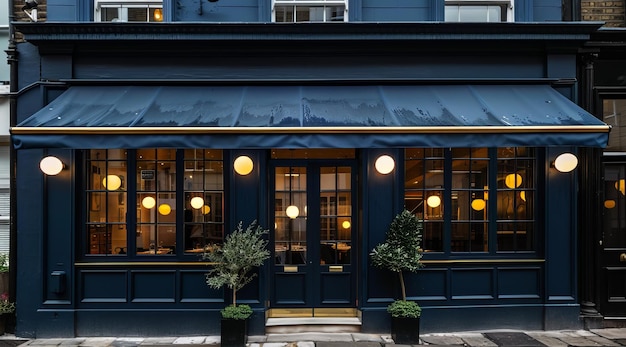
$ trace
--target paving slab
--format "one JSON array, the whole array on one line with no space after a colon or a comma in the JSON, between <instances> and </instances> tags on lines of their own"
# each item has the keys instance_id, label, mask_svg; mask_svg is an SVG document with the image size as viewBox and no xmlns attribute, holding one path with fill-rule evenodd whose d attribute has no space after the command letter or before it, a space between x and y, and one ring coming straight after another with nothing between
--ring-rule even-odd
<instances>
[{"instance_id":1,"label":"paving slab","mask_svg":"<svg viewBox=\"0 0 626 347\"><path fill-rule=\"evenodd\" d=\"M585 337L564 336L559 338L561 340L567 343L569 346L584 347L603 346L603 345L599 343L589 339Z\"/></svg>"},{"instance_id":2,"label":"paving slab","mask_svg":"<svg viewBox=\"0 0 626 347\"><path fill-rule=\"evenodd\" d=\"M586 338L595 342L599 343L603 346L621 346L621 344L612 340L600 336L594 335L592 336L587 336Z\"/></svg>"},{"instance_id":3,"label":"paving slab","mask_svg":"<svg viewBox=\"0 0 626 347\"><path fill-rule=\"evenodd\" d=\"M62 346L77 346L81 344L85 341L86 338L75 337L77 338L72 338L64 339L64 341L59 345Z\"/></svg>"},{"instance_id":4,"label":"paving slab","mask_svg":"<svg viewBox=\"0 0 626 347\"><path fill-rule=\"evenodd\" d=\"M546 335L541 332L528 332L527 334L547 346L552 347L566 347L569 345L556 337Z\"/></svg>"},{"instance_id":5,"label":"paving slab","mask_svg":"<svg viewBox=\"0 0 626 347\"><path fill-rule=\"evenodd\" d=\"M180 337L174 340L173 344L176 345L181 345L183 344L188 345L192 345L203 344L206 339L206 336L194 336L190 337Z\"/></svg>"},{"instance_id":6,"label":"paving slab","mask_svg":"<svg viewBox=\"0 0 626 347\"><path fill-rule=\"evenodd\" d=\"M468 345L474 347L497 347L498 345L481 334L479 333L468 333L466 334L459 334L459 337Z\"/></svg>"},{"instance_id":7,"label":"paving slab","mask_svg":"<svg viewBox=\"0 0 626 347\"><path fill-rule=\"evenodd\" d=\"M147 337L149 338L144 338L144 339L141 343L142 346L147 345L171 345L178 338L176 337Z\"/></svg>"},{"instance_id":8,"label":"paving slab","mask_svg":"<svg viewBox=\"0 0 626 347\"><path fill-rule=\"evenodd\" d=\"M381 343L379 342L339 342L333 341L331 342L318 342L314 345L317 347L346 347L350 346L361 347L381 347Z\"/></svg>"},{"instance_id":9,"label":"paving slab","mask_svg":"<svg viewBox=\"0 0 626 347\"><path fill-rule=\"evenodd\" d=\"M458 345L462 346L466 343L460 337L452 335L437 335L431 334L429 335L420 335L420 339L424 342L430 345Z\"/></svg>"},{"instance_id":10,"label":"paving slab","mask_svg":"<svg viewBox=\"0 0 626 347\"><path fill-rule=\"evenodd\" d=\"M379 343L383 342L383 340L381 336L377 334L356 333L352 333L352 337L355 342L379 342Z\"/></svg>"},{"instance_id":11,"label":"paving slab","mask_svg":"<svg viewBox=\"0 0 626 347\"><path fill-rule=\"evenodd\" d=\"M591 329L590 331L593 333L606 338L615 340L616 339L626 339L626 329L620 328L607 328L603 329Z\"/></svg>"},{"instance_id":12,"label":"paving slab","mask_svg":"<svg viewBox=\"0 0 626 347\"><path fill-rule=\"evenodd\" d=\"M271 334L267 336L267 342L290 342L307 341L322 342L326 341L349 342L353 342L352 335L349 333L336 333L332 334L324 333L295 333L293 334Z\"/></svg>"},{"instance_id":13,"label":"paving slab","mask_svg":"<svg viewBox=\"0 0 626 347\"><path fill-rule=\"evenodd\" d=\"M38 346L45 345L51 345L55 346L60 344L62 343L64 339L60 338L51 338L47 339L37 339L33 341L32 341L30 345L34 345Z\"/></svg>"},{"instance_id":14,"label":"paving slab","mask_svg":"<svg viewBox=\"0 0 626 347\"><path fill-rule=\"evenodd\" d=\"M91 338L87 338L78 346L89 347L105 347L110 345L115 339L114 337L89 337Z\"/></svg>"},{"instance_id":15,"label":"paving slab","mask_svg":"<svg viewBox=\"0 0 626 347\"><path fill-rule=\"evenodd\" d=\"M491 332L482 334L487 338L492 341L499 346L522 347L545 347L545 345L539 341L528 335L522 332Z\"/></svg>"},{"instance_id":16,"label":"paving slab","mask_svg":"<svg viewBox=\"0 0 626 347\"><path fill-rule=\"evenodd\" d=\"M301 341L296 343L296 347L315 347L315 343L310 341Z\"/></svg>"}]
</instances>

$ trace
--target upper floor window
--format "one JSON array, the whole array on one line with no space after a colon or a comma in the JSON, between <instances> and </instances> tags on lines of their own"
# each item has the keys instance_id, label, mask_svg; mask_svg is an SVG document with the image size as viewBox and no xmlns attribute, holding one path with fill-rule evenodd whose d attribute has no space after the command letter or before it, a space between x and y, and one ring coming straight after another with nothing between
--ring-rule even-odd
<instances>
[{"instance_id":1,"label":"upper floor window","mask_svg":"<svg viewBox=\"0 0 626 347\"><path fill-rule=\"evenodd\" d=\"M339 22L348 21L347 16L347 0L273 0L272 11L272 22Z\"/></svg>"},{"instance_id":2,"label":"upper floor window","mask_svg":"<svg viewBox=\"0 0 626 347\"><path fill-rule=\"evenodd\" d=\"M95 21L100 22L161 22L163 19L162 0L95 0Z\"/></svg>"},{"instance_id":3,"label":"upper floor window","mask_svg":"<svg viewBox=\"0 0 626 347\"><path fill-rule=\"evenodd\" d=\"M513 0L509 1L503 1L491 0L487 1L467 0L450 0L445 2L445 22L510 22L514 21L513 12Z\"/></svg>"}]
</instances>

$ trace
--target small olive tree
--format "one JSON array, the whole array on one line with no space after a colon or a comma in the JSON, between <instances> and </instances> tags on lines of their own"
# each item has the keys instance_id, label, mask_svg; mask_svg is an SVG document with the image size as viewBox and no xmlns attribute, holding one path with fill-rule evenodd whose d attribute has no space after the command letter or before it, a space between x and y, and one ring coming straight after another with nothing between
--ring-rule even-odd
<instances>
[{"instance_id":1,"label":"small olive tree","mask_svg":"<svg viewBox=\"0 0 626 347\"><path fill-rule=\"evenodd\" d=\"M237 291L252 281L252 279L258 274L250 272L253 268L261 266L265 260L269 258L270 254L267 248L268 242L263 236L269 232L265 230L254 221L244 230L241 221L233 232L226 237L224 243L218 247L213 247L213 251L208 251L203 254L202 258L213 263L213 267L206 275L206 282L208 286L215 289L219 289L225 286L232 290L232 306L236 308Z\"/></svg>"},{"instance_id":2,"label":"small olive tree","mask_svg":"<svg viewBox=\"0 0 626 347\"><path fill-rule=\"evenodd\" d=\"M421 250L422 233L423 227L422 222L412 213L405 209L394 218L387 233L385 242L377 245L370 254L373 266L386 269L398 273L401 287L402 301L406 301L406 288L403 274L405 271L416 272L424 265L421 262L422 255Z\"/></svg>"}]
</instances>

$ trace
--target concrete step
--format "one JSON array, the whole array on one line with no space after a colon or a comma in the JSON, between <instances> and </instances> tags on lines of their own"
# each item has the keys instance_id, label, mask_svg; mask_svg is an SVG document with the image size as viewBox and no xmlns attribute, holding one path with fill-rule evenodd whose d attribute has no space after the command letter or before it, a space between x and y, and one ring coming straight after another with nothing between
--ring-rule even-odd
<instances>
[{"instance_id":1,"label":"concrete step","mask_svg":"<svg viewBox=\"0 0 626 347\"><path fill-rule=\"evenodd\" d=\"M334 333L351 333L360 332L361 328L361 322L359 318L355 317L297 317L290 317L286 318L268 318L266 322L266 334L281 334L307 332Z\"/></svg>"}]
</instances>

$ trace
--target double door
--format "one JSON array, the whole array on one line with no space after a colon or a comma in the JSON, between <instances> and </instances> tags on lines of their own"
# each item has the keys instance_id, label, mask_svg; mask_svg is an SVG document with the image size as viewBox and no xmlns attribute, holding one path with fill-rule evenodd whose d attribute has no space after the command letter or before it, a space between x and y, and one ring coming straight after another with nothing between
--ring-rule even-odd
<instances>
[{"instance_id":1,"label":"double door","mask_svg":"<svg viewBox=\"0 0 626 347\"><path fill-rule=\"evenodd\" d=\"M355 279L356 246L355 241L356 221L355 214L355 170L352 161L332 162L291 162L287 166L279 161L273 167L273 197L274 205L273 216L274 220L271 238L273 253L272 278L270 282L271 290L271 308L307 312L311 315L321 315L324 309L355 307L356 300Z\"/></svg>"}]
</instances>

